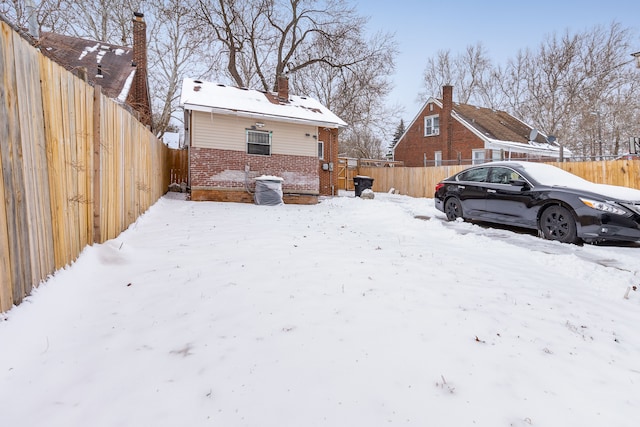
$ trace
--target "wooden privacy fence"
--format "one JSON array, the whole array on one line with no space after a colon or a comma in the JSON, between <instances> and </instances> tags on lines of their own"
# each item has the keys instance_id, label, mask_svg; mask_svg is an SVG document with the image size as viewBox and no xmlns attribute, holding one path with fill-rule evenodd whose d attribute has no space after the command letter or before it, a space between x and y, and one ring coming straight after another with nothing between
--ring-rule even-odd
<instances>
[{"instance_id":1,"label":"wooden privacy fence","mask_svg":"<svg viewBox=\"0 0 640 427\"><path fill-rule=\"evenodd\" d=\"M122 107L41 54L4 22L0 21L0 179L0 313L21 302L40 281L76 259L86 245L101 243L118 235L165 193L169 185L168 148Z\"/></svg>"},{"instance_id":2,"label":"wooden privacy fence","mask_svg":"<svg viewBox=\"0 0 640 427\"><path fill-rule=\"evenodd\" d=\"M380 192L389 192L393 187L398 193L415 197L433 197L435 190L435 185L440 181L470 166L468 165L457 165L453 166L427 167L362 167L358 168L358 174L373 178L373 191ZM616 160L612 161L574 162L549 163L593 182L606 184L617 185L640 189L640 160Z\"/></svg>"},{"instance_id":3,"label":"wooden privacy fence","mask_svg":"<svg viewBox=\"0 0 640 427\"><path fill-rule=\"evenodd\" d=\"M173 150L169 150L169 157L168 161L170 174L170 183L177 183L179 184L188 182L188 150L184 149L176 150L171 149Z\"/></svg>"},{"instance_id":4,"label":"wooden privacy fence","mask_svg":"<svg viewBox=\"0 0 640 427\"><path fill-rule=\"evenodd\" d=\"M394 167L403 166L403 162L378 159L359 159L355 158L339 157L337 169L338 175L338 189L352 191L354 190L354 185L353 178L358 175L359 168L368 167Z\"/></svg>"}]
</instances>

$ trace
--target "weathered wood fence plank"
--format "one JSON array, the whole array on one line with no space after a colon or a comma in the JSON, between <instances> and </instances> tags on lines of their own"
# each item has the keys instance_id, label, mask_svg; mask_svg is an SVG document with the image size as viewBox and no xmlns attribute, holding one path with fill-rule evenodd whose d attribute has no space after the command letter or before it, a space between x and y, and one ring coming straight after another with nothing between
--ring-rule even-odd
<instances>
[{"instance_id":1,"label":"weathered wood fence plank","mask_svg":"<svg viewBox=\"0 0 640 427\"><path fill-rule=\"evenodd\" d=\"M86 245L103 242L118 235L154 203L168 188L170 175L168 148L121 106L41 54L6 24L0 20L0 167L0 312L5 311L21 301L42 280L74 260Z\"/></svg>"},{"instance_id":2,"label":"weathered wood fence plank","mask_svg":"<svg viewBox=\"0 0 640 427\"><path fill-rule=\"evenodd\" d=\"M40 65L38 56L30 54L31 46L20 38L20 42L14 42L14 48L16 63L16 77L18 90L20 94L18 101L22 142L23 161L25 214L28 232L27 238L31 271L31 279L27 286L25 295L31 292L29 286L35 285L47 275L52 270L54 263L52 247L51 230L50 202L49 198L48 177L46 166L46 151L44 135L44 121L42 111L42 93L40 85Z\"/></svg>"},{"instance_id":3,"label":"weathered wood fence plank","mask_svg":"<svg viewBox=\"0 0 640 427\"><path fill-rule=\"evenodd\" d=\"M170 180L171 183L177 183L179 184L188 182L188 150L181 149L183 150L169 150Z\"/></svg>"},{"instance_id":4,"label":"weathered wood fence plank","mask_svg":"<svg viewBox=\"0 0 640 427\"><path fill-rule=\"evenodd\" d=\"M12 296L14 304L19 304L31 289L32 284L29 257L27 217L26 217L24 172L22 166L22 132L20 124L18 83L16 77L16 69L14 45L19 45L22 41L1 21L3 38L2 43L4 50L2 57L7 68L3 76L4 98L4 126L8 129L6 137L2 139L2 157L5 205L7 218L7 232L10 258L12 266L11 270Z\"/></svg>"},{"instance_id":5,"label":"weathered wood fence plank","mask_svg":"<svg viewBox=\"0 0 640 427\"><path fill-rule=\"evenodd\" d=\"M470 166L468 165L458 165L454 166L428 167L359 167L358 174L368 176L374 179L373 190L377 192L387 192L393 189L402 194L414 197L433 197L435 190L435 185L440 181ZM600 183L625 186L633 188L640 189L640 160L617 160L613 161L581 162L565 162L549 163L593 182Z\"/></svg>"},{"instance_id":6,"label":"weathered wood fence plank","mask_svg":"<svg viewBox=\"0 0 640 427\"><path fill-rule=\"evenodd\" d=\"M16 107L17 93L14 81L14 65L12 45L13 32L5 23L0 22L0 155L0 165L2 169L0 176L0 311L8 310L14 304L13 297L13 284L18 274L11 269L14 264L12 257L18 255L13 253L15 249L13 243L15 236L14 224L15 212L11 192L12 188L11 169L11 159L13 146L18 137L19 129L16 125Z\"/></svg>"}]
</instances>

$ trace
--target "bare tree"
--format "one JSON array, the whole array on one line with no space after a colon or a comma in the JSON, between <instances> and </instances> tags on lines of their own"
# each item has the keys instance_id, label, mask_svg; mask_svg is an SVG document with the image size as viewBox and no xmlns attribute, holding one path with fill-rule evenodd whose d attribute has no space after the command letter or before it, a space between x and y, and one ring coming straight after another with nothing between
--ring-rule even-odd
<instances>
[{"instance_id":1,"label":"bare tree","mask_svg":"<svg viewBox=\"0 0 640 427\"><path fill-rule=\"evenodd\" d=\"M583 46L579 60L584 70L581 92L578 108L589 114L596 129L595 135L597 139L591 145L595 148L591 155L605 156L619 153L620 146L621 120L628 116L629 106L638 105L637 100L638 87L636 70L630 65L632 61L629 55L631 35L629 30L621 28L620 24L614 22L608 27L599 26L584 34L582 40ZM576 134L580 130L572 129Z\"/></svg>"},{"instance_id":2,"label":"bare tree","mask_svg":"<svg viewBox=\"0 0 640 427\"><path fill-rule=\"evenodd\" d=\"M75 36L118 45L130 46L132 42L131 21L133 12L144 10L150 0L105 0L79 1L67 0L69 5L65 15L69 26L70 33Z\"/></svg>"},{"instance_id":3,"label":"bare tree","mask_svg":"<svg viewBox=\"0 0 640 427\"><path fill-rule=\"evenodd\" d=\"M617 154L614 115L619 118L625 115L614 114L632 105L637 109L637 83L628 55L630 51L630 32L614 22L607 27L598 26L584 32L573 35L566 33L560 38L554 35L543 42L529 64L528 83L529 98L523 109L529 119L547 133L557 135L566 145L584 155L588 153L591 157ZM629 128L633 127L633 123L628 123Z\"/></svg>"},{"instance_id":4,"label":"bare tree","mask_svg":"<svg viewBox=\"0 0 640 427\"><path fill-rule=\"evenodd\" d=\"M510 112L521 118L527 117L521 108L528 95L527 88L527 70L529 61L528 57L531 53L520 50L513 59L510 59L504 69L498 67L494 71L496 78L491 81L498 87L494 88L501 94L503 101L493 108L502 109Z\"/></svg>"},{"instance_id":5,"label":"bare tree","mask_svg":"<svg viewBox=\"0 0 640 427\"><path fill-rule=\"evenodd\" d=\"M460 103L468 103L476 100L484 94L489 96L490 88L486 85L492 73L491 62L485 49L480 42L475 45L469 45L463 53L454 58L449 50L439 51L435 60L429 59L423 75L423 80L426 91L421 94L423 101L430 96L441 96L443 85L452 85L456 88L455 97Z\"/></svg>"},{"instance_id":6,"label":"bare tree","mask_svg":"<svg viewBox=\"0 0 640 427\"><path fill-rule=\"evenodd\" d=\"M419 94L419 100L425 101L432 96L442 97L442 87L445 85L450 85L454 84L454 73L453 69L454 65L450 50L439 50L437 54L436 58L428 58L426 67L424 71L423 78L424 91Z\"/></svg>"},{"instance_id":7,"label":"bare tree","mask_svg":"<svg viewBox=\"0 0 640 427\"><path fill-rule=\"evenodd\" d=\"M53 12L58 4L59 18L55 23L62 33L122 45L131 45L131 12L136 11L144 12L148 23L149 77L155 114L154 123L160 133L178 120L176 113L180 80L187 76L229 80L239 86L276 90L277 75L287 74L293 92L316 97L353 126L340 136L346 147L361 147L360 154L369 157L379 157L382 146L388 144L390 123L398 120L399 108L386 106L384 100L391 90L389 76L392 72L397 48L391 35L381 34L365 38L367 19L357 14L354 7L340 0L164 0L153 2L146 0L95 0L88 2L73 0L44 0L51 5L49 22L53 23ZM13 15L23 17L23 0L10 1ZM1 0L4 7L10 0Z\"/></svg>"},{"instance_id":8,"label":"bare tree","mask_svg":"<svg viewBox=\"0 0 640 427\"><path fill-rule=\"evenodd\" d=\"M288 74L292 91L315 97L350 124L350 128L341 134L341 145L348 151L350 144L363 139L365 131L376 137L366 137L368 143L362 146L378 148L360 150L360 154L365 153L377 157L381 156L383 142L387 137L389 120L397 120L397 116L386 110L383 102L391 88L388 77L393 71L393 59L398 50L390 34L377 34L369 38L364 35L367 19L357 15L354 8L339 0L196 0L194 12L198 23L215 35L216 40L224 60L224 74L238 86L258 87L266 91L276 90L277 75Z\"/></svg>"},{"instance_id":9,"label":"bare tree","mask_svg":"<svg viewBox=\"0 0 640 427\"><path fill-rule=\"evenodd\" d=\"M147 5L153 3L148 0L94 0L90 1L70 0L0 0L0 12L7 16L17 27L28 28L30 19L35 18L39 30L55 32L120 45L132 45L131 27L132 12L143 11Z\"/></svg>"},{"instance_id":10,"label":"bare tree","mask_svg":"<svg viewBox=\"0 0 640 427\"><path fill-rule=\"evenodd\" d=\"M28 29L31 23L35 23L36 29L39 33L43 31L47 31L66 32L69 26L67 19L67 12L69 8L70 0L0 0L0 12L18 27Z\"/></svg>"},{"instance_id":11,"label":"bare tree","mask_svg":"<svg viewBox=\"0 0 640 427\"><path fill-rule=\"evenodd\" d=\"M207 57L204 40L197 28L192 25L192 18L189 5L183 0L165 0L162 2L149 5L150 24L149 37L149 79L150 91L154 108L153 127L160 138L175 122L181 120L177 113L178 109L180 84L185 76L199 77L208 73L209 69L202 66L202 59Z\"/></svg>"},{"instance_id":12,"label":"bare tree","mask_svg":"<svg viewBox=\"0 0 640 427\"><path fill-rule=\"evenodd\" d=\"M399 109L385 105L385 100L392 88L389 78L394 69L395 43L389 34L379 33L366 40L360 28L358 33L354 33L350 36L354 39L352 43L338 48L332 54L345 63L352 61L355 52L365 59L354 61L351 65L342 67L329 67L321 61L292 74L292 84L296 91L315 97L350 125L340 133L340 151L350 156L380 158L391 137L390 130L393 122L398 121Z\"/></svg>"},{"instance_id":13,"label":"bare tree","mask_svg":"<svg viewBox=\"0 0 640 427\"><path fill-rule=\"evenodd\" d=\"M607 27L599 26L575 34L569 32L549 34L535 49L529 48L521 51L503 67L493 67L480 45L468 48L466 52L453 59L449 51L439 52L435 59L428 59L424 77L424 86L428 93L439 93L442 83L454 84L459 102L472 102L498 109L504 109L549 135L553 135L576 154L593 157L617 154L625 144L624 139L640 131L638 123L639 97L638 73L630 64L629 52L633 52L631 31L614 22Z\"/></svg>"},{"instance_id":14,"label":"bare tree","mask_svg":"<svg viewBox=\"0 0 640 427\"><path fill-rule=\"evenodd\" d=\"M253 2L249 0L195 0L192 11L196 20L194 24L200 27L202 31L213 35L211 45L220 44L220 49L223 55L220 59L225 62L225 70L237 86L246 87L252 79L251 73L247 74L244 64L249 63L250 52L248 38L245 29L261 14L263 1Z\"/></svg>"},{"instance_id":15,"label":"bare tree","mask_svg":"<svg viewBox=\"0 0 640 427\"><path fill-rule=\"evenodd\" d=\"M356 48L366 19L357 15L354 8L338 0L196 0L196 18L211 30L219 43L223 45L226 56L226 71L237 86L261 87L265 90L275 90L276 76L287 73L293 74L317 63L333 68L342 68L352 66L366 59L366 55L355 50L349 58L334 53L350 47Z\"/></svg>"},{"instance_id":16,"label":"bare tree","mask_svg":"<svg viewBox=\"0 0 640 427\"><path fill-rule=\"evenodd\" d=\"M578 56L580 40L578 36L566 33L560 38L554 34L546 39L540 46L536 55L528 55L526 64L528 96L527 102L522 108L533 123L543 124L545 133L557 135L561 134L563 125L572 114L572 108L580 94L580 78L578 65L575 60Z\"/></svg>"}]
</instances>

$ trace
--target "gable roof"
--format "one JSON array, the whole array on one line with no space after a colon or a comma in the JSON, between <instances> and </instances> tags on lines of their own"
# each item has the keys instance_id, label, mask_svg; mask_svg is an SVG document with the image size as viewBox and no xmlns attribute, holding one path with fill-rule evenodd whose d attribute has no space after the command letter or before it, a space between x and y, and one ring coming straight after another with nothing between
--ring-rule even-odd
<instances>
[{"instance_id":1,"label":"gable roof","mask_svg":"<svg viewBox=\"0 0 640 427\"><path fill-rule=\"evenodd\" d=\"M532 128L504 111L489 109L466 104L459 104L453 103L453 110L458 116L461 119L487 137L496 140L510 141L524 143L528 143ZM539 133L534 140L536 143L547 143L546 138Z\"/></svg>"},{"instance_id":2,"label":"gable roof","mask_svg":"<svg viewBox=\"0 0 640 427\"><path fill-rule=\"evenodd\" d=\"M475 129L476 135L480 133L485 141L485 147L491 149L500 149L510 152L516 152L549 157L560 157L560 145L555 140L551 140L544 134L504 111L478 107L466 104L459 104L453 103L453 111L458 118L466 127ZM571 151L563 147L563 156L571 156ZM529 138L534 135L533 139Z\"/></svg>"},{"instance_id":3,"label":"gable roof","mask_svg":"<svg viewBox=\"0 0 640 427\"><path fill-rule=\"evenodd\" d=\"M183 82L180 104L184 109L222 114L267 119L278 121L295 122L331 128L337 128L347 126L345 122L315 99L307 97L289 95L288 100L282 102L276 94L269 92L223 85L217 83L185 78Z\"/></svg>"},{"instance_id":4,"label":"gable roof","mask_svg":"<svg viewBox=\"0 0 640 427\"><path fill-rule=\"evenodd\" d=\"M484 149L495 149L548 157L560 157L560 146L556 141L550 142L543 133L537 131L534 140L529 140L534 128L504 111L452 102L452 117L484 141ZM405 132L405 135L424 110L431 102L442 108L444 104L442 100L431 97L426 102ZM565 157L571 153L567 148L563 148Z\"/></svg>"},{"instance_id":5,"label":"gable roof","mask_svg":"<svg viewBox=\"0 0 640 427\"><path fill-rule=\"evenodd\" d=\"M93 40L89 40L52 33L44 32L37 43L37 45L43 53L67 69L77 74L82 68L86 69L87 79L92 85L100 85L105 95L122 103L126 101L135 74L136 68L133 62L133 49L129 47L118 46Z\"/></svg>"}]
</instances>

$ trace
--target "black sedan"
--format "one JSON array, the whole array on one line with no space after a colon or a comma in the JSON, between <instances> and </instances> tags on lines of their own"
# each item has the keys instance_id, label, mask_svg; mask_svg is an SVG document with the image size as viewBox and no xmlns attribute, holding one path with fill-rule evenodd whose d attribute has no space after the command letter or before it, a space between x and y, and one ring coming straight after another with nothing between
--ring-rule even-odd
<instances>
[{"instance_id":1,"label":"black sedan","mask_svg":"<svg viewBox=\"0 0 640 427\"><path fill-rule=\"evenodd\" d=\"M472 166L437 184L434 195L436 208L445 213L448 221L459 219L488 222L537 230L544 238L568 243L610 241L640 241L640 190L624 187L592 183L554 166L540 163L513 161L505 161Z\"/></svg>"}]
</instances>

